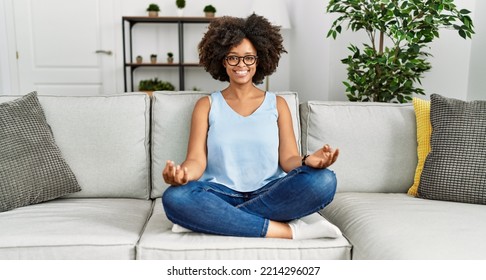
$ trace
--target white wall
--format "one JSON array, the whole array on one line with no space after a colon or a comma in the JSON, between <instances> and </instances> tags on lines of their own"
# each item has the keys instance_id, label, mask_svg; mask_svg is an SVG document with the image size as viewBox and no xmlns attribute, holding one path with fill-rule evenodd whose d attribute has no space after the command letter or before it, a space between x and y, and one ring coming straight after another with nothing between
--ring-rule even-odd
<instances>
[{"instance_id":1,"label":"white wall","mask_svg":"<svg viewBox=\"0 0 486 280\"><path fill-rule=\"evenodd\" d=\"M329 42L325 38L329 24L324 13L325 7L323 1L317 0L306 0L306 4L296 1L290 1L290 13L292 25L291 34L291 51L289 52L290 60L290 89L299 92L299 101L314 100L328 100L330 84L330 68L331 64L329 58L330 53Z\"/></svg>"},{"instance_id":2,"label":"white wall","mask_svg":"<svg viewBox=\"0 0 486 280\"><path fill-rule=\"evenodd\" d=\"M486 57L485 53L486 47L486 20L484 16L486 13L486 1L477 1L474 18L475 30L474 40L472 42L471 56L469 66L469 79L467 100L486 100Z\"/></svg>"},{"instance_id":3,"label":"white wall","mask_svg":"<svg viewBox=\"0 0 486 280\"><path fill-rule=\"evenodd\" d=\"M467 99L469 74L469 66L471 55L471 50L472 42L477 39L475 36L470 40L465 40L454 30L441 29L440 34L440 38L434 41L431 45L430 53L434 56L429 59L432 65L432 69L426 74L423 80L423 87L428 95L435 93L449 97L463 100ZM476 5L479 1L463 0L456 0L455 3L460 9L464 8L473 11L472 17L474 22L474 15L481 13L475 9Z\"/></svg>"},{"instance_id":4,"label":"white wall","mask_svg":"<svg viewBox=\"0 0 486 280\"><path fill-rule=\"evenodd\" d=\"M270 90L276 91L285 90L298 91L300 101L315 100L347 100L342 83L346 78L346 69L340 60L348 55L347 47L351 41L356 44L367 41L366 35L344 30L336 41L325 37L335 16L325 12L329 0L305 0L305 6L302 0L280 0L288 5L292 28L288 30L283 30L284 44L289 54L284 54L277 70L270 78ZM423 86L428 94L436 93L461 99L483 99L486 82L484 78L486 59L484 52L486 40L486 20L480 16L486 14L486 2L477 0L455 0L456 6L472 10L476 33L471 40L463 40L454 31L446 30L441 31L441 38L432 44L431 52L434 56L431 60L433 67L423 80ZM0 0L0 94L16 90L15 47L11 14L6 12L12 0ZM116 64L117 91L123 91L123 82L121 16L139 16L146 15L145 8L154 1L160 5L162 16L177 15L174 0L118 0L114 8L114 19L117 60ZM217 16L227 15L245 17L250 14L253 1L266 1L260 0L229 1L225 0L187 0L185 16L201 16L203 7L208 4L212 4L218 9ZM164 53L175 48L174 43L167 43L164 36L172 36L174 31L165 31L163 27L143 29L137 36L142 39L135 47L145 56L153 51ZM197 74L188 79L187 89L194 86L207 90L220 89L225 84L213 81L211 77L201 69L194 69ZM197 35L187 39L188 47L195 49L203 30ZM197 51L185 56L197 59ZM168 78L176 80L176 76Z\"/></svg>"}]
</instances>

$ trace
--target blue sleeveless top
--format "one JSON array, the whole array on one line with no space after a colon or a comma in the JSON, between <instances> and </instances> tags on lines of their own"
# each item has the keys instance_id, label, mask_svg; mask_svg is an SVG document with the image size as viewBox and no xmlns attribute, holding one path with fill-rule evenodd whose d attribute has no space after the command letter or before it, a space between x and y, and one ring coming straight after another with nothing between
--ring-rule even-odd
<instances>
[{"instance_id":1,"label":"blue sleeveless top","mask_svg":"<svg viewBox=\"0 0 486 280\"><path fill-rule=\"evenodd\" d=\"M211 106L209 116L209 127L207 139L207 167L200 180L219 183L239 192L250 192L258 189L275 179L285 176L285 172L279 167L279 134L277 121L278 115L276 104L276 97L274 93L266 92L264 100L258 109L250 115L245 117L237 113L228 105L221 92L211 93Z\"/></svg>"}]
</instances>

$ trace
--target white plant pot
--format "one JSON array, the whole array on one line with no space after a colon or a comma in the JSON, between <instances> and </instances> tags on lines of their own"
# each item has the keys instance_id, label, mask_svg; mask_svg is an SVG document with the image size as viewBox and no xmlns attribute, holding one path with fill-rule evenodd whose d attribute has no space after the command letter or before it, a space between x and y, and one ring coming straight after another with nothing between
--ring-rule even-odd
<instances>
[{"instance_id":1,"label":"white plant pot","mask_svg":"<svg viewBox=\"0 0 486 280\"><path fill-rule=\"evenodd\" d=\"M184 15L184 9L178 8L177 10L177 14L180 18L181 17Z\"/></svg>"}]
</instances>

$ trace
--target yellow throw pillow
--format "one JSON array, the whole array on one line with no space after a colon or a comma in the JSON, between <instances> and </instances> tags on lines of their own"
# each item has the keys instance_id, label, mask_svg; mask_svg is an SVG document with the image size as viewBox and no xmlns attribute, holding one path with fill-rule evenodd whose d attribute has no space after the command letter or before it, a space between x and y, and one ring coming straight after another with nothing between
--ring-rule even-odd
<instances>
[{"instance_id":1,"label":"yellow throw pillow","mask_svg":"<svg viewBox=\"0 0 486 280\"><path fill-rule=\"evenodd\" d=\"M424 165L425 160L431 149L430 141L431 137L432 129L430 118L430 101L417 98L413 98L413 104L415 112L416 117L417 135L417 140L418 148L417 146L418 162L414 178L414 184L408 189L408 194L413 196L417 196L417 193L421 175Z\"/></svg>"}]
</instances>

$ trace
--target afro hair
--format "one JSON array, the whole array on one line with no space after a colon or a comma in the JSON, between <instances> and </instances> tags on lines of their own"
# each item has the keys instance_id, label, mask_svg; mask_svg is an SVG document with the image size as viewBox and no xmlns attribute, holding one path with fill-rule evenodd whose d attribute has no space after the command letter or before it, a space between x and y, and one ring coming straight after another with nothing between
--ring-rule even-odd
<instances>
[{"instance_id":1,"label":"afro hair","mask_svg":"<svg viewBox=\"0 0 486 280\"><path fill-rule=\"evenodd\" d=\"M256 14L252 14L247 19L227 16L222 17L212 20L198 47L200 64L204 66L205 70L215 79L221 81L229 81L229 77L223 64L224 59L232 48L240 44L245 37L251 41L257 51L258 60L256 72L253 78L253 83L257 84L261 84L266 76L270 75L275 72L282 53L287 53L283 46L283 39L280 33L280 27L273 25L265 18Z\"/></svg>"}]
</instances>

